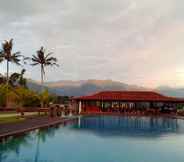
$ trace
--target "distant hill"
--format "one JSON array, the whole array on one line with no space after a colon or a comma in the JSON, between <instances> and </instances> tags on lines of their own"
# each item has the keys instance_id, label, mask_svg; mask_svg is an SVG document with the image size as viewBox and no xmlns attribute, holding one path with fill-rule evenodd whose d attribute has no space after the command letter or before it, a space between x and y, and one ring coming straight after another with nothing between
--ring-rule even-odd
<instances>
[{"instance_id":1,"label":"distant hill","mask_svg":"<svg viewBox=\"0 0 184 162\"><path fill-rule=\"evenodd\" d=\"M41 86L40 82L35 81L30 79L29 80L28 78L27 83L28 88L37 92L40 92L42 90L42 86ZM43 86L49 90L49 92L52 92L52 88L47 87L49 86Z\"/></svg>"},{"instance_id":2,"label":"distant hill","mask_svg":"<svg viewBox=\"0 0 184 162\"><path fill-rule=\"evenodd\" d=\"M176 88L165 86L161 86L159 87L155 90L165 95L171 96L180 97L184 98L184 88Z\"/></svg>"},{"instance_id":3,"label":"distant hill","mask_svg":"<svg viewBox=\"0 0 184 162\"><path fill-rule=\"evenodd\" d=\"M135 90L139 91L146 90L150 90L150 89L143 87L142 87L135 85L131 85L116 81L108 80L81 80L77 81L65 80L64 81L50 82L45 83L45 87L47 87L49 91L50 92L58 95L65 96L80 96L92 94L100 91L109 90ZM173 88L165 86L162 86L155 89L151 89L167 96L184 97L184 88ZM28 80L28 87L36 91L40 91L41 90L41 86L40 83L32 80Z\"/></svg>"},{"instance_id":4,"label":"distant hill","mask_svg":"<svg viewBox=\"0 0 184 162\"><path fill-rule=\"evenodd\" d=\"M101 91L108 90L146 90L145 88L134 85L130 85L116 81L108 80L89 80L71 81L70 80L66 81L50 82L45 83L45 87L47 87L50 92L58 95L67 96L79 96L86 95ZM41 89L40 83L32 80L28 80L28 87L36 91L40 91Z\"/></svg>"},{"instance_id":5,"label":"distant hill","mask_svg":"<svg viewBox=\"0 0 184 162\"><path fill-rule=\"evenodd\" d=\"M74 96L78 96L87 95L101 91L108 90L145 90L143 87L139 87L134 85L130 85L115 81L109 80L83 80L79 81L64 81L48 83L47 84L48 87L51 88L51 91L59 95Z\"/></svg>"}]
</instances>

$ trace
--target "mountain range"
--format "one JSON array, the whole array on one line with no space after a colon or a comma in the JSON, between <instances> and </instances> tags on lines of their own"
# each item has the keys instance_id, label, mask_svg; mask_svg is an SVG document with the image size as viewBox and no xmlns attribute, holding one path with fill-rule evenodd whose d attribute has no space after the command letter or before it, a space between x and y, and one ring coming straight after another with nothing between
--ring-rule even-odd
<instances>
[{"instance_id":1,"label":"mountain range","mask_svg":"<svg viewBox=\"0 0 184 162\"><path fill-rule=\"evenodd\" d=\"M75 81L67 80L52 82L47 82L45 83L45 87L48 88L49 92L50 92L57 95L64 96L80 96L92 94L100 91L113 90L130 90L141 91L150 90L158 92L165 95L177 97L184 97L184 88L174 88L166 86L161 86L157 88L153 89L148 88L139 86L137 85L131 85L117 81L109 80L96 80L90 79L92 80L83 80ZM28 87L33 90L37 91L41 91L41 87L40 83L32 80L28 80Z\"/></svg>"}]
</instances>

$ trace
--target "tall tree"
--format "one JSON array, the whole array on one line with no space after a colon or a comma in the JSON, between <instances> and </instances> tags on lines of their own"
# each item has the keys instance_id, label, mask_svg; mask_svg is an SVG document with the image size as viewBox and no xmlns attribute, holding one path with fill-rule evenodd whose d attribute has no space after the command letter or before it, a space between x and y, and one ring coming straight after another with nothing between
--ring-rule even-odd
<instances>
[{"instance_id":1,"label":"tall tree","mask_svg":"<svg viewBox=\"0 0 184 162\"><path fill-rule=\"evenodd\" d=\"M2 44L2 50L0 52L0 62L5 61L6 61L7 66L6 73L7 73L6 76L6 82L8 86L9 80L9 63L12 62L10 63L15 63L17 65L22 65L20 64L21 58L22 57L24 57L19 53L21 52L18 52L12 53L13 43L13 39L8 40L10 41L5 40Z\"/></svg>"},{"instance_id":2,"label":"tall tree","mask_svg":"<svg viewBox=\"0 0 184 162\"><path fill-rule=\"evenodd\" d=\"M31 64L32 66L36 66L38 65L40 66L41 74L41 78L42 92L43 90L44 84L45 68L45 67L50 66L60 66L57 63L57 58L50 56L54 53L51 52L46 54L46 51L43 46L42 48L41 46L40 51L39 49L36 53L36 55L32 55L32 59L31 57L32 62ZM43 101L41 104L42 108L43 106Z\"/></svg>"},{"instance_id":3,"label":"tall tree","mask_svg":"<svg viewBox=\"0 0 184 162\"><path fill-rule=\"evenodd\" d=\"M10 41L6 40L2 43L2 50L0 52L0 62L6 61L7 66L6 71L7 74L6 75L7 92L8 93L9 77L9 63L12 62L10 63L15 63L17 65L22 65L20 64L21 58L22 57L24 57L19 53L21 52L17 52L13 53L12 51L13 45L13 39L8 40ZM6 97L6 106L8 106L8 97Z\"/></svg>"}]
</instances>

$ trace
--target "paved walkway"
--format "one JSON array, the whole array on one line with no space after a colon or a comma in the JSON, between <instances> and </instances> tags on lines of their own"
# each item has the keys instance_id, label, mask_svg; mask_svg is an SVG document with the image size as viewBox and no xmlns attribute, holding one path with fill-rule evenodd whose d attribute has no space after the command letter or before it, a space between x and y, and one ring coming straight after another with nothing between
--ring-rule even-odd
<instances>
[{"instance_id":1,"label":"paved walkway","mask_svg":"<svg viewBox=\"0 0 184 162\"><path fill-rule=\"evenodd\" d=\"M71 121L75 119L73 118L59 118L41 117L35 117L33 118L29 118L27 119L23 122L18 123L14 123L0 124L0 139L6 137L14 135L23 133L36 129L44 127L46 127L57 124L66 122L67 121Z\"/></svg>"}]
</instances>

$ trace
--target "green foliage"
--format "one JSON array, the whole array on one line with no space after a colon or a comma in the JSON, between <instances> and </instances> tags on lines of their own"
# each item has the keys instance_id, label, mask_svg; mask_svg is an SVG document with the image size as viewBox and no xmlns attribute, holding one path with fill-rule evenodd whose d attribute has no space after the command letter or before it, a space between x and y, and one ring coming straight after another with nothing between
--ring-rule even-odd
<instances>
[{"instance_id":1,"label":"green foliage","mask_svg":"<svg viewBox=\"0 0 184 162\"><path fill-rule=\"evenodd\" d=\"M25 69L22 69L20 73L16 73L16 72L11 75L9 79L9 84L12 86L17 86L26 87L26 82L27 84L26 78L25 80L24 75L26 71Z\"/></svg>"},{"instance_id":2,"label":"green foliage","mask_svg":"<svg viewBox=\"0 0 184 162\"><path fill-rule=\"evenodd\" d=\"M0 107L4 107L6 104L7 88L8 87L4 84L1 84L0 87Z\"/></svg>"},{"instance_id":3,"label":"green foliage","mask_svg":"<svg viewBox=\"0 0 184 162\"><path fill-rule=\"evenodd\" d=\"M40 107L42 102L46 108L48 106L50 102L54 102L56 99L56 97L50 94L49 93L47 89L45 89L42 93L38 93L34 91L27 89L29 88L20 87L16 87L8 86L8 89L6 84L1 84L0 87L0 107L5 107L6 103L6 97L8 97L8 101L15 104L12 104L17 107Z\"/></svg>"},{"instance_id":4,"label":"green foliage","mask_svg":"<svg viewBox=\"0 0 184 162\"><path fill-rule=\"evenodd\" d=\"M49 107L48 106L50 102L54 102L55 101L55 97L54 96L49 94L48 89L45 89L44 91L39 94L40 103L41 101L43 104L43 106Z\"/></svg>"},{"instance_id":5,"label":"green foliage","mask_svg":"<svg viewBox=\"0 0 184 162\"><path fill-rule=\"evenodd\" d=\"M20 75L18 82L20 86L25 87L27 87L27 80L26 77L25 79L23 75L25 74L26 70L24 69L22 69Z\"/></svg>"},{"instance_id":6,"label":"green foliage","mask_svg":"<svg viewBox=\"0 0 184 162\"><path fill-rule=\"evenodd\" d=\"M58 103L63 104L67 104L69 102L70 98L67 96L57 96L55 102Z\"/></svg>"},{"instance_id":7,"label":"green foliage","mask_svg":"<svg viewBox=\"0 0 184 162\"><path fill-rule=\"evenodd\" d=\"M20 87L18 88L16 88L15 92L17 95L16 100L15 100L17 104L23 107L36 107L40 106L40 101L38 96L37 93L26 88Z\"/></svg>"},{"instance_id":8,"label":"green foliage","mask_svg":"<svg viewBox=\"0 0 184 162\"><path fill-rule=\"evenodd\" d=\"M9 63L14 63L18 65L21 65L21 61L23 61L25 65L26 64L25 60L30 60L31 58L32 64L30 65L40 65L41 67L42 85L43 87L43 81L45 73L44 67L49 66L58 66L56 57L52 57L52 53L46 53L46 50L42 47L37 51L36 55L33 55L32 58L21 55L20 52L13 52L13 39L9 39L11 40L7 40L2 43L2 47L0 50L0 63L4 61L6 61L7 65L6 70L6 77L0 74L0 107L5 107L3 106L12 107L18 106L25 107L35 107L42 106L42 104L46 106L48 106L49 103L54 101L55 97L49 94L48 90L45 90L41 93L40 94L28 89L26 85L26 78L24 78L25 69L22 70L21 73L13 73L10 77L9 74Z\"/></svg>"},{"instance_id":9,"label":"green foliage","mask_svg":"<svg viewBox=\"0 0 184 162\"><path fill-rule=\"evenodd\" d=\"M179 104L178 106L177 104L177 110L182 110L184 107L184 105L183 104Z\"/></svg>"}]
</instances>

